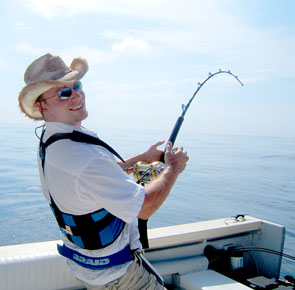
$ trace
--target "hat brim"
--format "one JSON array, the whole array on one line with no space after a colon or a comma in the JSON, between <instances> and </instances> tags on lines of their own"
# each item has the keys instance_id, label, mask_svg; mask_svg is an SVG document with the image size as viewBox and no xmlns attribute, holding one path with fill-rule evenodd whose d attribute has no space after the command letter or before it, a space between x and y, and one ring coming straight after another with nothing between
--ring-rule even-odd
<instances>
[{"instance_id":1,"label":"hat brim","mask_svg":"<svg viewBox=\"0 0 295 290\"><path fill-rule=\"evenodd\" d=\"M23 88L19 94L18 98L20 110L26 115L30 118L36 120L43 120L44 118L37 105L36 102L40 95L44 94L48 90L54 87L61 87L68 86L75 82L79 80L85 75L88 70L88 66L87 62L79 59L79 70L75 70L71 71L59 79L57 80L44 80L29 84Z\"/></svg>"}]
</instances>

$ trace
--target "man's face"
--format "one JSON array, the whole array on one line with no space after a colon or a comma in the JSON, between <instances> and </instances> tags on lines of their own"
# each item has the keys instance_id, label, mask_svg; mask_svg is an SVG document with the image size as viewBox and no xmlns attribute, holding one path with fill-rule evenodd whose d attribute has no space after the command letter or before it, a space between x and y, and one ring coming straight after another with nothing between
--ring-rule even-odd
<instances>
[{"instance_id":1,"label":"man's face","mask_svg":"<svg viewBox=\"0 0 295 290\"><path fill-rule=\"evenodd\" d=\"M39 102L39 107L43 112L46 121L53 122L60 122L80 127L82 120L86 119L88 115L85 104L85 95L83 91L77 91L73 89L74 84L67 86L67 87L72 89L72 93L70 97L63 100L59 98L58 93L62 88L58 87L51 88L42 95L42 99L46 101Z\"/></svg>"}]
</instances>

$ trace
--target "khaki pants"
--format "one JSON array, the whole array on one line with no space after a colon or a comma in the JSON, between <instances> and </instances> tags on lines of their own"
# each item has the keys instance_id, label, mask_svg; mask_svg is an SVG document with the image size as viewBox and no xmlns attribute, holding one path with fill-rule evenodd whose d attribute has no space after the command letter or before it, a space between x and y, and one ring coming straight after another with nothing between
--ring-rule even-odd
<instances>
[{"instance_id":1,"label":"khaki pants","mask_svg":"<svg viewBox=\"0 0 295 290\"><path fill-rule=\"evenodd\" d=\"M162 290L167 289L159 283L157 279L153 274L149 272L143 267L141 258L136 254L134 260L127 270L126 274L118 279L107 284L102 286L96 286L90 285L82 281L81 281L87 288L87 290L127 290Z\"/></svg>"}]
</instances>

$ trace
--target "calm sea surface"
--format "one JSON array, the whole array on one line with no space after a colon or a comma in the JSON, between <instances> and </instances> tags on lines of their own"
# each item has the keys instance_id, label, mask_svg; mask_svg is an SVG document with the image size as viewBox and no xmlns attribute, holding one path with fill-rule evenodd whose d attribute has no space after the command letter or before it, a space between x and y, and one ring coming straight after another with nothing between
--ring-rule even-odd
<instances>
[{"instance_id":1,"label":"calm sea surface","mask_svg":"<svg viewBox=\"0 0 295 290\"><path fill-rule=\"evenodd\" d=\"M185 171L179 178L166 202L161 208L149 221L149 228L229 217L239 214L247 214L284 225L287 231L284 252L295 257L295 225L294 221L295 205L294 201L295 189L295 138L224 135L195 135L183 134L178 137L178 142L186 148L190 156L190 161ZM0 245L7 245L61 239L56 223L47 203L41 192L36 159L36 152L38 140L35 136L33 127L14 125L0 125ZM125 157L144 151L151 143L167 138L167 132L144 132L133 130L120 131L116 130L109 130L100 137L112 145ZM295 263L289 260L283 259L282 274L295 275Z\"/></svg>"}]
</instances>

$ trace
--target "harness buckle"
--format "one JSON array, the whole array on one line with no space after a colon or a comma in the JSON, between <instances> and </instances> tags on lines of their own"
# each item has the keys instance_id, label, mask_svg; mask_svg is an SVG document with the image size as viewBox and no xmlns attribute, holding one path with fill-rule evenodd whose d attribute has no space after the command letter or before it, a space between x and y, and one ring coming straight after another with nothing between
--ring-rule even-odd
<instances>
[{"instance_id":1,"label":"harness buckle","mask_svg":"<svg viewBox=\"0 0 295 290\"><path fill-rule=\"evenodd\" d=\"M65 228L62 229L68 234L71 235L73 235L72 231L70 226L66 225L65 224Z\"/></svg>"}]
</instances>

